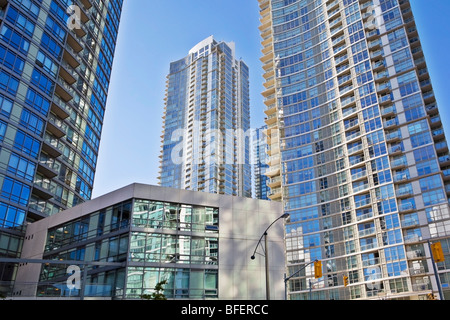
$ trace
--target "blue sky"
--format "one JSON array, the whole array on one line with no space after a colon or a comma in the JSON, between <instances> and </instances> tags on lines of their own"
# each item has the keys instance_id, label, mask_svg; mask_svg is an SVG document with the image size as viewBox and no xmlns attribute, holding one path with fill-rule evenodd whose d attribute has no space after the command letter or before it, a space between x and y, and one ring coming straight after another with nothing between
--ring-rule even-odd
<instances>
[{"instance_id":1,"label":"blue sky","mask_svg":"<svg viewBox=\"0 0 450 320\"><path fill-rule=\"evenodd\" d=\"M250 68L251 96L251 127L255 128L263 125L262 73L259 26L259 8L257 0L124 0L124 5L110 86L93 194L93 198L135 182L150 184L157 184L162 128L162 121L166 80L170 62L183 58L194 45L211 35L220 41L235 42L237 57L243 59ZM450 0L410 0L413 10L441 114L447 134L450 135L450 94L449 85L450 67L447 61L450 49L450 27L446 15L450 10Z\"/></svg>"}]
</instances>

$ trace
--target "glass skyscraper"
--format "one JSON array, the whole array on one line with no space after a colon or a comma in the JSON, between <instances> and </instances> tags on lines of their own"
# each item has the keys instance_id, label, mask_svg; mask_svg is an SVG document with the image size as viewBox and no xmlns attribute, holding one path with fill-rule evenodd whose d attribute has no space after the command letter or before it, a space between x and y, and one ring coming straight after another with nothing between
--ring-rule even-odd
<instances>
[{"instance_id":1,"label":"glass skyscraper","mask_svg":"<svg viewBox=\"0 0 450 320\"><path fill-rule=\"evenodd\" d=\"M255 129L254 133L253 148L254 164L253 162L254 174L253 172L254 180L254 198L264 200L269 200L270 192L268 184L268 178L265 173L269 167L269 158L267 154L267 148L268 144L266 135L267 125L262 126L262 127Z\"/></svg>"},{"instance_id":2,"label":"glass skyscraper","mask_svg":"<svg viewBox=\"0 0 450 320\"><path fill-rule=\"evenodd\" d=\"M426 299L431 292L439 296L439 285L448 299L450 278L450 219L448 197L450 190L450 158L442 124L418 33L409 0L259 0L265 87L264 93L268 129L270 168L267 173L273 182L281 178L281 187L272 188L272 200L281 200L291 220L286 226L287 267L289 275L299 271L288 283L290 299L395 299ZM441 243L446 260L438 263L435 272L429 244ZM323 277L315 279L313 266L304 266L316 259L322 262Z\"/></svg>"},{"instance_id":3,"label":"glass skyscraper","mask_svg":"<svg viewBox=\"0 0 450 320\"><path fill-rule=\"evenodd\" d=\"M247 65L241 60L236 60L234 43L218 42L211 36L197 44L186 57L170 64L170 72L168 76L162 140L160 175L160 186L213 193L252 197L251 181L250 146L251 136L249 102L249 71Z\"/></svg>"},{"instance_id":4,"label":"glass skyscraper","mask_svg":"<svg viewBox=\"0 0 450 320\"><path fill-rule=\"evenodd\" d=\"M19 258L26 225L90 199L93 185L106 102L123 0L11 0L0 2L0 189L0 257ZM16 265L0 263L0 282L4 284L13 279L16 271Z\"/></svg>"}]
</instances>

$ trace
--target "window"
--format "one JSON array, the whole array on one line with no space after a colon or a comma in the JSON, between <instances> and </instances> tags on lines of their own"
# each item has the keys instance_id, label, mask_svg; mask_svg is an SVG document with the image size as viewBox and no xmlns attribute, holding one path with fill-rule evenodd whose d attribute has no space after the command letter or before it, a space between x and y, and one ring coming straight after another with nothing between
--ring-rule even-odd
<instances>
[{"instance_id":1,"label":"window","mask_svg":"<svg viewBox=\"0 0 450 320\"><path fill-rule=\"evenodd\" d=\"M48 30L62 42L64 42L66 35L66 33L64 29L56 22L49 16L48 17L46 23L46 29Z\"/></svg>"},{"instance_id":2,"label":"window","mask_svg":"<svg viewBox=\"0 0 450 320\"><path fill-rule=\"evenodd\" d=\"M442 181L440 175L433 175L435 176L430 176L419 180L421 188L421 191L424 192L434 189L438 188L442 188Z\"/></svg>"},{"instance_id":3,"label":"window","mask_svg":"<svg viewBox=\"0 0 450 320\"><path fill-rule=\"evenodd\" d=\"M14 145L14 149L15 148L37 159L39 153L40 147L40 142L36 139L31 136L20 130L18 130L16 134Z\"/></svg>"},{"instance_id":4,"label":"window","mask_svg":"<svg viewBox=\"0 0 450 320\"><path fill-rule=\"evenodd\" d=\"M437 161L433 159L433 160L426 161L418 164L416 166L419 177L420 176L426 175L432 173L437 172L439 171L439 167Z\"/></svg>"},{"instance_id":5,"label":"window","mask_svg":"<svg viewBox=\"0 0 450 320\"><path fill-rule=\"evenodd\" d=\"M433 147L434 146L427 146L422 148L414 150L414 157L416 162L424 161L425 160L432 159L436 157L435 151Z\"/></svg>"},{"instance_id":6,"label":"window","mask_svg":"<svg viewBox=\"0 0 450 320\"><path fill-rule=\"evenodd\" d=\"M30 88L29 87L26 97L25 101L27 104L35 109L45 116L47 116L48 113L50 108L50 101L42 96L41 94L37 93L34 89Z\"/></svg>"},{"instance_id":7,"label":"window","mask_svg":"<svg viewBox=\"0 0 450 320\"><path fill-rule=\"evenodd\" d=\"M4 66L17 73L20 74L22 73L24 66L24 60L16 55L15 53L10 50L6 49L4 46L0 45L0 61Z\"/></svg>"},{"instance_id":8,"label":"window","mask_svg":"<svg viewBox=\"0 0 450 320\"><path fill-rule=\"evenodd\" d=\"M412 136L410 137L412 146L414 148L424 145L432 143L432 141L433 141L429 132L424 132Z\"/></svg>"},{"instance_id":9,"label":"window","mask_svg":"<svg viewBox=\"0 0 450 320\"><path fill-rule=\"evenodd\" d=\"M383 245L390 245L400 243L403 241L402 236L401 230L399 229L395 229L397 230L391 230L383 233L382 238L383 236Z\"/></svg>"},{"instance_id":10,"label":"window","mask_svg":"<svg viewBox=\"0 0 450 320\"><path fill-rule=\"evenodd\" d=\"M27 180L28 181L32 182L33 180L36 167L36 165L32 162L16 154L12 153L10 157L9 163L8 166L8 172L9 172Z\"/></svg>"},{"instance_id":11,"label":"window","mask_svg":"<svg viewBox=\"0 0 450 320\"><path fill-rule=\"evenodd\" d=\"M51 38L45 31L42 36L41 45L44 48L53 55L54 58L58 60L61 56L62 52L62 47L52 38Z\"/></svg>"},{"instance_id":12,"label":"window","mask_svg":"<svg viewBox=\"0 0 450 320\"><path fill-rule=\"evenodd\" d=\"M0 112L5 116L9 117L13 106L13 101L0 94Z\"/></svg>"},{"instance_id":13,"label":"window","mask_svg":"<svg viewBox=\"0 0 450 320\"><path fill-rule=\"evenodd\" d=\"M24 206L27 206L29 198L31 191L31 187L9 177L5 177L0 195L3 198Z\"/></svg>"},{"instance_id":14,"label":"window","mask_svg":"<svg viewBox=\"0 0 450 320\"><path fill-rule=\"evenodd\" d=\"M17 227L22 225L25 219L25 211L14 206L10 205L0 202L0 227L5 228L12 228ZM4 249L4 247L2 244L2 249Z\"/></svg>"},{"instance_id":15,"label":"window","mask_svg":"<svg viewBox=\"0 0 450 320\"><path fill-rule=\"evenodd\" d=\"M38 87L43 91L49 95L52 95L54 87L54 83L45 75L41 72L35 68L33 71L32 75L31 82Z\"/></svg>"},{"instance_id":16,"label":"window","mask_svg":"<svg viewBox=\"0 0 450 320\"><path fill-rule=\"evenodd\" d=\"M31 20L27 18L23 15L15 8L11 5L8 10L6 19L15 25L15 27L21 30L26 34L31 37L33 36L35 25Z\"/></svg>"},{"instance_id":17,"label":"window","mask_svg":"<svg viewBox=\"0 0 450 320\"><path fill-rule=\"evenodd\" d=\"M0 88L13 95L16 95L19 83L19 80L13 77L8 73L3 70L0 70Z\"/></svg>"},{"instance_id":18,"label":"window","mask_svg":"<svg viewBox=\"0 0 450 320\"><path fill-rule=\"evenodd\" d=\"M18 32L12 29L4 23L0 32L0 39L1 39L9 45L7 46L14 48L22 53L26 55L28 52L30 45L30 41L28 40L24 37Z\"/></svg>"},{"instance_id":19,"label":"window","mask_svg":"<svg viewBox=\"0 0 450 320\"><path fill-rule=\"evenodd\" d=\"M443 190L442 189L439 189L427 192L426 192L422 194L423 201L425 206L433 205L446 202L446 197Z\"/></svg>"},{"instance_id":20,"label":"window","mask_svg":"<svg viewBox=\"0 0 450 320\"><path fill-rule=\"evenodd\" d=\"M389 263L386 265L387 267L388 276L390 277L403 275L406 273L407 269L407 265L406 261L398 261L400 262Z\"/></svg>"},{"instance_id":21,"label":"window","mask_svg":"<svg viewBox=\"0 0 450 320\"><path fill-rule=\"evenodd\" d=\"M24 108L22 112L20 120L20 124L27 129L40 136L42 135L44 128L44 121L39 117L33 113Z\"/></svg>"},{"instance_id":22,"label":"window","mask_svg":"<svg viewBox=\"0 0 450 320\"><path fill-rule=\"evenodd\" d=\"M43 69L49 72L52 76L56 78L58 73L58 65L49 57L44 53L40 50L37 55L37 56L36 60Z\"/></svg>"}]
</instances>

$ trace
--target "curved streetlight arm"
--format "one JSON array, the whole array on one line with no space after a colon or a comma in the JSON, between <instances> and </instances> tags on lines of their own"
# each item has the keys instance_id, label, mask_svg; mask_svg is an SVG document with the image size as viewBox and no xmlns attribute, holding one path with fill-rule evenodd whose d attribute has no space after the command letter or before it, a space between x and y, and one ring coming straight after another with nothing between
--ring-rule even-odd
<instances>
[{"instance_id":1,"label":"curved streetlight arm","mask_svg":"<svg viewBox=\"0 0 450 320\"><path fill-rule=\"evenodd\" d=\"M251 259L254 260L255 259L255 255L258 247L261 243L262 240L264 236L268 236L267 235L268 230L273 226L271 225L275 224L278 220L289 217L289 214L285 213L274 221L269 225L260 238L255 248L253 255L252 254ZM267 249L268 248L264 249L267 250Z\"/></svg>"}]
</instances>

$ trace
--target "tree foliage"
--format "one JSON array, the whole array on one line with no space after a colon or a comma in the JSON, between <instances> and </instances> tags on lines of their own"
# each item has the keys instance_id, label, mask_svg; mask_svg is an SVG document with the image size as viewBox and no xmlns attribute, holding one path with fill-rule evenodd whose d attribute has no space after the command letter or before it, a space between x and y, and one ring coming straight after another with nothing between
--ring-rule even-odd
<instances>
[{"instance_id":1,"label":"tree foliage","mask_svg":"<svg viewBox=\"0 0 450 320\"><path fill-rule=\"evenodd\" d=\"M158 283L157 283L154 289L156 291L151 294L145 294L141 296L142 299L151 300L167 300L163 292L164 290L164 285L167 284L167 280L164 280Z\"/></svg>"}]
</instances>

